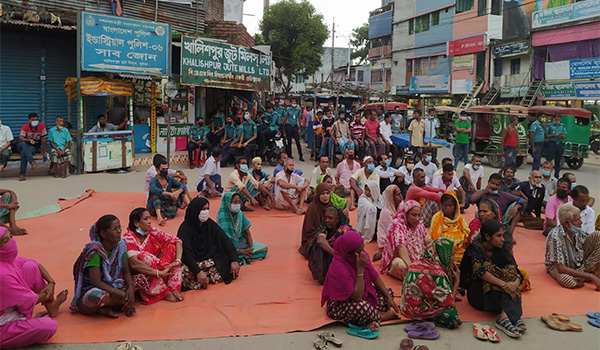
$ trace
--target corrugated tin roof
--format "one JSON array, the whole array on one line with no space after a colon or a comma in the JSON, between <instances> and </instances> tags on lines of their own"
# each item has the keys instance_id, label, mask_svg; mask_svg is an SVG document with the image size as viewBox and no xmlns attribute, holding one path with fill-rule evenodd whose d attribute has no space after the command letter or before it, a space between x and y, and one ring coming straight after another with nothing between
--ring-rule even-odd
<instances>
[{"instance_id":1,"label":"corrugated tin roof","mask_svg":"<svg viewBox=\"0 0 600 350\"><path fill-rule=\"evenodd\" d=\"M18 25L22 25L34 27L40 27L48 29L60 29L69 31L76 30L76 26L60 26L42 23L36 23L28 22L21 20L8 20L0 18L0 23L5 24Z\"/></svg>"}]
</instances>

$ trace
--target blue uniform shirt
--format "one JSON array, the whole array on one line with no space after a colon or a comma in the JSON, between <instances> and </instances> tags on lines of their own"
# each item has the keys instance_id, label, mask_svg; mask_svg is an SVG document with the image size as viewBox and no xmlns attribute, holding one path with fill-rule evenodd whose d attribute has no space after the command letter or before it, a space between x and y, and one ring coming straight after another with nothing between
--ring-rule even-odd
<instances>
[{"instance_id":1,"label":"blue uniform shirt","mask_svg":"<svg viewBox=\"0 0 600 350\"><path fill-rule=\"evenodd\" d=\"M246 122L245 122L241 125L243 130L243 142L245 142L251 139L257 131L257 127L255 122L251 120L250 120Z\"/></svg>"},{"instance_id":2,"label":"blue uniform shirt","mask_svg":"<svg viewBox=\"0 0 600 350\"><path fill-rule=\"evenodd\" d=\"M545 134L544 129L541 123L537 120L536 120L531 124L530 131L532 133L534 133L534 142L537 143L543 143L545 140Z\"/></svg>"},{"instance_id":3,"label":"blue uniform shirt","mask_svg":"<svg viewBox=\"0 0 600 350\"><path fill-rule=\"evenodd\" d=\"M192 126L194 127L191 127L189 132L191 137L192 137L192 140L197 141L201 141L204 139L208 132L208 128L205 126L200 126L199 128L196 126Z\"/></svg>"},{"instance_id":4,"label":"blue uniform shirt","mask_svg":"<svg viewBox=\"0 0 600 350\"><path fill-rule=\"evenodd\" d=\"M290 125L297 125L301 114L301 110L297 105L296 108L290 107L287 108L285 114L287 117L287 124Z\"/></svg>"},{"instance_id":5,"label":"blue uniform shirt","mask_svg":"<svg viewBox=\"0 0 600 350\"><path fill-rule=\"evenodd\" d=\"M546 131L547 136L548 135L555 134L564 134L566 138L567 133L566 128L563 123L557 123L553 122L549 124L548 125ZM561 143L565 140L559 137L555 136L549 139L549 141L553 141L559 143Z\"/></svg>"},{"instance_id":6,"label":"blue uniform shirt","mask_svg":"<svg viewBox=\"0 0 600 350\"><path fill-rule=\"evenodd\" d=\"M271 131L278 131L280 128L282 120L282 118L280 114L274 111L271 114L271 120L269 126L269 127Z\"/></svg>"}]
</instances>

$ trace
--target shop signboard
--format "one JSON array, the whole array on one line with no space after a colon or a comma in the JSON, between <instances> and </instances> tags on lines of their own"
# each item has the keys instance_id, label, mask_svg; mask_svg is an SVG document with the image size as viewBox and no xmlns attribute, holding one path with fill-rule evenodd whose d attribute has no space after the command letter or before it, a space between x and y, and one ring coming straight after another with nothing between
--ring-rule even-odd
<instances>
[{"instance_id":1,"label":"shop signboard","mask_svg":"<svg viewBox=\"0 0 600 350\"><path fill-rule=\"evenodd\" d=\"M572 82L567 81L563 82L547 82L543 84L542 93L545 99L556 98L560 99L569 98L594 99L600 98L600 82Z\"/></svg>"},{"instance_id":2,"label":"shop signboard","mask_svg":"<svg viewBox=\"0 0 600 350\"><path fill-rule=\"evenodd\" d=\"M81 70L88 71L141 74L157 76L170 76L171 38L170 24L136 20L120 17L81 12Z\"/></svg>"},{"instance_id":3,"label":"shop signboard","mask_svg":"<svg viewBox=\"0 0 600 350\"><path fill-rule=\"evenodd\" d=\"M408 86L396 86L396 94L399 95L406 95L410 93L410 87Z\"/></svg>"},{"instance_id":4,"label":"shop signboard","mask_svg":"<svg viewBox=\"0 0 600 350\"><path fill-rule=\"evenodd\" d=\"M600 15L600 0L588 0L566 5L534 12L532 14L532 27L533 29L556 25L580 20L588 18L595 17Z\"/></svg>"},{"instance_id":5,"label":"shop signboard","mask_svg":"<svg viewBox=\"0 0 600 350\"><path fill-rule=\"evenodd\" d=\"M181 84L196 85L208 87L255 91L268 91L270 87L271 64L272 60L270 55L250 48L213 41L202 38L195 38L182 36L181 63Z\"/></svg>"},{"instance_id":6,"label":"shop signboard","mask_svg":"<svg viewBox=\"0 0 600 350\"><path fill-rule=\"evenodd\" d=\"M528 86L506 86L501 88L500 95L501 98L509 98L522 97L526 94L528 90Z\"/></svg>"},{"instance_id":7,"label":"shop signboard","mask_svg":"<svg viewBox=\"0 0 600 350\"><path fill-rule=\"evenodd\" d=\"M452 62L452 69L453 71L464 70L473 70L474 68L474 57L473 53L468 55L454 56Z\"/></svg>"},{"instance_id":8,"label":"shop signboard","mask_svg":"<svg viewBox=\"0 0 600 350\"><path fill-rule=\"evenodd\" d=\"M501 57L514 55L526 53L529 51L529 42L516 42L512 43L493 47L492 54L494 57Z\"/></svg>"},{"instance_id":9,"label":"shop signboard","mask_svg":"<svg viewBox=\"0 0 600 350\"><path fill-rule=\"evenodd\" d=\"M464 79L452 80L452 94L467 94L471 89L473 85L473 79L471 78L469 79Z\"/></svg>"},{"instance_id":10,"label":"shop signboard","mask_svg":"<svg viewBox=\"0 0 600 350\"><path fill-rule=\"evenodd\" d=\"M189 136L189 131L192 126L192 124L174 124L174 123L170 125L170 135L172 138L175 137L185 137ZM158 136L161 137L167 137L167 124L158 124L159 133Z\"/></svg>"},{"instance_id":11,"label":"shop signboard","mask_svg":"<svg viewBox=\"0 0 600 350\"><path fill-rule=\"evenodd\" d=\"M458 40L450 41L448 44L448 51L450 56L462 55L472 53L480 52L485 50L485 34L475 36Z\"/></svg>"},{"instance_id":12,"label":"shop signboard","mask_svg":"<svg viewBox=\"0 0 600 350\"><path fill-rule=\"evenodd\" d=\"M570 79L577 79L600 78L600 57L596 57L594 58L578 59L570 60Z\"/></svg>"},{"instance_id":13,"label":"shop signboard","mask_svg":"<svg viewBox=\"0 0 600 350\"><path fill-rule=\"evenodd\" d=\"M444 75L420 76L410 77L410 87L409 89L410 93L449 93L449 74Z\"/></svg>"}]
</instances>

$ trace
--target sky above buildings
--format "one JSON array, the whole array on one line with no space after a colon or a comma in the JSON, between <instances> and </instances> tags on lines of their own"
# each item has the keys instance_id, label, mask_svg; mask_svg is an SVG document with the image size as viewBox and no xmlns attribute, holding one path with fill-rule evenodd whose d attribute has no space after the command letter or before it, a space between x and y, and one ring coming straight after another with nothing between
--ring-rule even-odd
<instances>
[{"instance_id":1,"label":"sky above buildings","mask_svg":"<svg viewBox=\"0 0 600 350\"><path fill-rule=\"evenodd\" d=\"M381 1L349 0L308 0L315 8L317 12L323 15L325 23L331 32L332 25L335 17L336 32L335 47L348 47L348 41L353 29L360 26L368 21L369 12L381 6ZM244 4L244 12L243 23L251 35L259 32L259 23L262 18L263 10L264 0L246 0ZM331 33L324 46L331 46ZM271 0L271 5L278 2L277 0Z\"/></svg>"}]
</instances>

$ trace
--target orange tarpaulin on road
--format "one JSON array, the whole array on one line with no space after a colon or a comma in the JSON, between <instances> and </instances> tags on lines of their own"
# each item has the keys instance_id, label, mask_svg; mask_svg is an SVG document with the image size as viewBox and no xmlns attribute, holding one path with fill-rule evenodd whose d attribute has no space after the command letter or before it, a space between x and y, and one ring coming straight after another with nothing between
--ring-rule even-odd
<instances>
[{"instance_id":1,"label":"orange tarpaulin on road","mask_svg":"<svg viewBox=\"0 0 600 350\"><path fill-rule=\"evenodd\" d=\"M132 84L128 82L116 81L111 81L95 77L86 77L81 79L80 83L81 85L81 94L91 96L132 96ZM65 92L69 95L71 99L76 99L77 95L77 79L73 77L68 77L65 82L64 85Z\"/></svg>"},{"instance_id":2,"label":"orange tarpaulin on road","mask_svg":"<svg viewBox=\"0 0 600 350\"><path fill-rule=\"evenodd\" d=\"M125 229L130 210L145 205L144 193L109 193L88 191L82 198L60 201L62 211L53 214L22 220L18 223L29 230L29 235L16 237L20 256L34 258L46 267L56 281L56 292L66 288L70 292L67 302L62 305L57 319L58 331L49 342L62 343L188 339L282 333L312 330L332 322L320 306L321 287L312 278L305 259L298 253L303 217L276 210L266 211L259 209L247 215L252 224L251 230L255 241L267 244L269 251L265 260L241 267L240 277L229 284L209 285L207 290L184 292L185 300L180 303L160 302L147 306L136 302L137 312L131 319L120 314L118 320L100 316L86 316L71 313L68 308L73 294L73 264L89 239L88 232L94 221L104 214L112 213L121 219L121 225ZM533 290L523 293L523 317L536 317L553 312L571 315L582 315L588 311L600 309L600 298L590 283L578 290L563 289L545 272L544 257L545 237L539 232L517 228L515 238L518 243L514 248L518 264L529 272ZM474 310L465 298L456 305L462 321L494 320L497 315ZM175 236L185 212L178 212L176 218L168 221L162 230ZM402 285L399 281L383 275L384 282L394 291L399 304ZM210 199L211 218L215 218L221 201ZM367 250L372 254L376 249L376 243L368 243ZM465 216L469 221L472 217L474 209L470 208ZM351 222L356 223L356 210L351 215ZM41 311L42 307L38 305L35 311ZM374 266L379 269L379 261Z\"/></svg>"}]
</instances>

